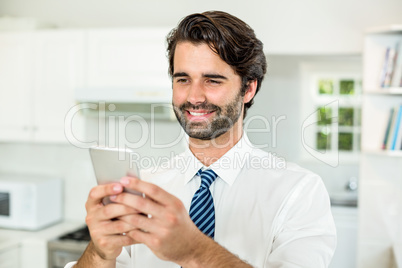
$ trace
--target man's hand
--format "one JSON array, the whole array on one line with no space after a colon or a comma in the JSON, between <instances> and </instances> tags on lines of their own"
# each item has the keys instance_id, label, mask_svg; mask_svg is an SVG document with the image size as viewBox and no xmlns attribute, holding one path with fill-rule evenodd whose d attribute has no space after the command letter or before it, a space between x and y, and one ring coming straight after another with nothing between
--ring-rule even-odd
<instances>
[{"instance_id":1,"label":"man's hand","mask_svg":"<svg viewBox=\"0 0 402 268\"><path fill-rule=\"evenodd\" d=\"M125 177L121 179L121 184L126 188L139 191L145 194L145 198L140 196L124 193L113 196L111 199L115 202L129 206L143 214L136 213L128 214L119 218L130 226L137 227L127 232L127 236L133 240L144 244L153 251L155 255L162 259L171 261L182 265L193 259L192 254L196 253L195 249L198 245L197 240L207 239L213 241L201 233L192 221L182 203L179 199L153 184L131 177Z\"/></svg>"},{"instance_id":2,"label":"man's hand","mask_svg":"<svg viewBox=\"0 0 402 268\"><path fill-rule=\"evenodd\" d=\"M121 252L123 246L134 244L135 240L131 237L123 234L132 231L135 227L126 221L119 220L120 218L129 215L134 215L139 212L131 207L122 204L112 203L107 205L103 205L101 200L105 197L123 193L123 189L122 185L117 183L112 184L100 185L91 189L86 205L87 215L86 220L91 236L91 250L103 260L112 260L114 261Z\"/></svg>"}]
</instances>

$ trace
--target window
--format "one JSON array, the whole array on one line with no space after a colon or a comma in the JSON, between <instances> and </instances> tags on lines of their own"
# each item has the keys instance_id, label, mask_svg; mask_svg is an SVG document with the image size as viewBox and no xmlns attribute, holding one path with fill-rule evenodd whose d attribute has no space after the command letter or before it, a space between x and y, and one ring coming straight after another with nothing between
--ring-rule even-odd
<instances>
[{"instance_id":1,"label":"window","mask_svg":"<svg viewBox=\"0 0 402 268\"><path fill-rule=\"evenodd\" d=\"M360 134L361 130L360 125L362 83L361 82L361 63L360 59L344 60L340 59L332 60L325 62L319 62L303 63L301 66L301 72L303 84L303 102L302 116L303 145L307 153L304 155L310 155L324 162L339 163L335 161L323 160L325 155L327 156L332 154L333 158L345 160L357 161L360 150Z\"/></svg>"},{"instance_id":2,"label":"window","mask_svg":"<svg viewBox=\"0 0 402 268\"><path fill-rule=\"evenodd\" d=\"M323 77L320 75L315 75L314 84L317 86L314 88L315 94L314 98L316 106L317 115L316 150L321 151L336 150L344 152L355 152L360 150L360 109L361 79L356 77L349 77L339 76L335 75ZM338 107L337 111L333 111L334 108L329 108L325 105L332 101L338 101ZM333 123L338 123L337 131L332 127Z\"/></svg>"}]
</instances>

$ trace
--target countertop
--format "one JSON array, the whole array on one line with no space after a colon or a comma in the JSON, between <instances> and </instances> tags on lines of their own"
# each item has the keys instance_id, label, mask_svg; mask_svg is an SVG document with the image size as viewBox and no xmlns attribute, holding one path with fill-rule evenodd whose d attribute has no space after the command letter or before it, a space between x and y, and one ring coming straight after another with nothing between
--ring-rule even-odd
<instances>
[{"instance_id":1,"label":"countertop","mask_svg":"<svg viewBox=\"0 0 402 268\"><path fill-rule=\"evenodd\" d=\"M63 234L74 230L84 225L84 222L70 221L64 221L59 223L37 231L31 231L15 230L0 228L0 252L18 251L18 267L23 268L42 268L48 266L48 241L56 238Z\"/></svg>"},{"instance_id":2,"label":"countertop","mask_svg":"<svg viewBox=\"0 0 402 268\"><path fill-rule=\"evenodd\" d=\"M46 242L59 236L64 233L71 231L85 224L84 222L70 221L64 221L59 223L37 231L30 231L16 230L0 228L0 251L20 246L21 248L25 242L31 244L35 242Z\"/></svg>"}]
</instances>

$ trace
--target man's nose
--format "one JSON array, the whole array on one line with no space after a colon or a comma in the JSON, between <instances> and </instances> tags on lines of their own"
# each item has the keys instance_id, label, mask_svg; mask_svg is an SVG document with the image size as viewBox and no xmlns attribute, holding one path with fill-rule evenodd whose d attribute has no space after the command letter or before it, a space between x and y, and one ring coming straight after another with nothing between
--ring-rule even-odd
<instances>
[{"instance_id":1,"label":"man's nose","mask_svg":"<svg viewBox=\"0 0 402 268\"><path fill-rule=\"evenodd\" d=\"M196 105L197 104L204 103L205 101L205 92L203 87L201 83L192 83L189 89L188 95L187 97L187 101L192 104Z\"/></svg>"}]
</instances>

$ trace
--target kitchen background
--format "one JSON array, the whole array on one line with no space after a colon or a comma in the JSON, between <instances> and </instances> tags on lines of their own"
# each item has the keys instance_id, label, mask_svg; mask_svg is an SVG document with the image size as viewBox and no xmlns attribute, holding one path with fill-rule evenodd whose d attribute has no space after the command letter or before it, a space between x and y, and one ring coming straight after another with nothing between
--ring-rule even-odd
<instances>
[{"instance_id":1,"label":"kitchen background","mask_svg":"<svg viewBox=\"0 0 402 268\"><path fill-rule=\"evenodd\" d=\"M312 170L321 176L332 198L333 210L339 237L338 248L331 267L396 267L399 256L393 252L395 245L386 239L367 238L359 228L367 215L362 213L356 205L358 194L356 187L360 182L360 133L365 130L360 125L360 112L362 104L363 56L364 37L367 29L378 26L402 24L402 2L393 0L321 1L317 0L299 1L209 1L174 0L132 1L125 0L103 1L0 0L0 70L12 75L4 76L0 71L0 173L11 178L11 174L26 174L27 180L32 175L61 178L63 183L62 220L55 225L35 231L25 231L0 228L0 267L48 267L54 258L61 259L67 255L63 252L55 257L47 249L47 243L83 224L86 215L84 205L89 191L96 183L88 151L54 137L53 132L39 133L41 125L46 126L36 118L43 115L46 120L52 120L51 116L64 115L79 101L95 100L96 95L82 88L89 87L106 89L102 100L113 103L118 98L106 90L129 85L122 75L119 83L119 76L107 77L107 72L131 69L124 54L124 35L137 31L155 32L155 36L165 33L187 14L209 10L224 10L237 16L249 24L263 42L268 62L268 73L253 106L247 116L250 139L257 145L268 144L264 149ZM154 122L154 136L136 150L142 156L165 157L181 151L184 145L180 142L169 148L155 149L151 143L162 144L173 143L181 133L180 128L166 108ZM19 73L21 65L8 61L7 53L2 53L7 41L26 44L37 37L27 36L8 37L14 33L33 33L32 27L44 34L41 42L33 41L33 50L37 49L57 32L62 33L51 53L31 51L33 74ZM348 115L352 123L346 123L339 129L350 134L340 151L334 134L323 147L319 142L329 134L321 129L326 123L303 125L310 116L320 121L316 111L337 99L338 105L349 109L339 110L339 117ZM99 138L99 119L96 112L87 110L74 116L74 128L79 140L92 141ZM117 111L106 116L132 113L144 115L146 124L150 124L149 114L150 104L156 95L140 94L138 98L123 105L117 105ZM167 86L159 103L164 103L169 95L169 84L164 81L166 62L156 67L151 65L148 71L155 67L164 84L137 76L158 88ZM140 140L143 129L136 121L127 125L124 136L133 142ZM74 62L64 68L63 59L69 61L69 54L60 54L66 43L63 38L71 40L71 47L85 47L74 55ZM99 60L96 53L103 53L99 44L110 37L114 38L110 50ZM51 70L53 51L62 67L58 72ZM105 122L107 136L99 141L111 140L110 122ZM398 217L384 218L384 225L393 225ZM83 64L76 70L70 68L82 58ZM105 65L112 57L118 69ZM123 48L120 53L110 54L114 47ZM392 205L395 199L383 203L385 209ZM327 151L329 160L316 151ZM352 84L353 92L341 90ZM30 88L34 82L33 90L24 91L21 87ZM263 118L267 119L271 128L267 128ZM391 160L400 166L400 158ZM94 40L89 45L81 40ZM129 59L141 55L127 55ZM37 64L43 60L48 66ZM146 33L151 41L153 34ZM70 74L63 76L62 69ZM271 129L277 119L276 129ZM17 130L10 132L10 125ZM330 93L324 92L330 87Z\"/></svg>"}]
</instances>

